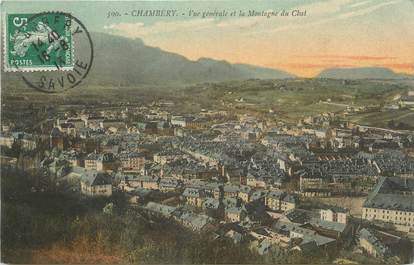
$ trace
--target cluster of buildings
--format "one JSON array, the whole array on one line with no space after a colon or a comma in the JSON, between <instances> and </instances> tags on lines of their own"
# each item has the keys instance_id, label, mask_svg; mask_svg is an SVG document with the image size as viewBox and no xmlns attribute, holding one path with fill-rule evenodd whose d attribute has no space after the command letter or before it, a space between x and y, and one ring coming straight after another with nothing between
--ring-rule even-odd
<instances>
[{"instance_id":1,"label":"cluster of buildings","mask_svg":"<svg viewBox=\"0 0 414 265\"><path fill-rule=\"evenodd\" d=\"M389 234L389 229L409 234L414 232L414 139L413 132L382 130L339 121L329 114L306 118L297 125L280 124L249 114L238 114L228 111L202 111L196 114L175 113L170 110L172 104L154 104L149 106L112 109L91 112L83 111L75 115L64 114L53 120L44 120L38 133L13 132L12 128L3 129L0 144L12 153L17 147L20 153L15 166L20 169L41 168L44 174L51 175L70 186L70 190L86 196L111 196L113 192L125 192L131 204L151 214L177 222L194 231L209 231L216 238L229 237L236 243L246 243L261 254L266 254L276 246L285 250L312 253L340 248L350 242L363 252L381 260L396 256L392 246L399 243L405 236ZM333 196L366 196L359 219L351 215L348 210L331 206L310 209L302 206L310 199ZM359 226L357 220L365 220ZM393 236L394 240L383 240Z\"/></svg>"}]
</instances>

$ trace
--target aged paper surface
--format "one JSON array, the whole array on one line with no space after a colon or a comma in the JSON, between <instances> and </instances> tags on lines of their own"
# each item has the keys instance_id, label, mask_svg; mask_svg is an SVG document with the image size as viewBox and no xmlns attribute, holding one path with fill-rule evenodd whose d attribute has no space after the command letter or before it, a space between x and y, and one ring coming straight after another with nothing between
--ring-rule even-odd
<instances>
[{"instance_id":1,"label":"aged paper surface","mask_svg":"<svg viewBox=\"0 0 414 265\"><path fill-rule=\"evenodd\" d=\"M2 1L1 6L1 123L0 133L1 195L1 263L63 263L252 264L379 264L409 264L414 260L414 1L404 0L145 1Z\"/></svg>"}]
</instances>

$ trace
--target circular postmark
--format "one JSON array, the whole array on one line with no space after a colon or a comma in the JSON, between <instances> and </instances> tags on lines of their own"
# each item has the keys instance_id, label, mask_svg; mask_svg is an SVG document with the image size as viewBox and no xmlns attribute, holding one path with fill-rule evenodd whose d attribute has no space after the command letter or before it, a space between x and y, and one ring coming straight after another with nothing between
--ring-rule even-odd
<instances>
[{"instance_id":1,"label":"circular postmark","mask_svg":"<svg viewBox=\"0 0 414 265\"><path fill-rule=\"evenodd\" d=\"M44 12L35 14L12 15L7 18L7 29L9 38L6 43L8 48L6 62L13 72L18 72L21 76L22 80L30 87L43 92L51 93L55 93L75 87L81 83L87 76L93 64L94 54L93 43L89 32L80 20L69 13L61 12Z\"/></svg>"}]
</instances>

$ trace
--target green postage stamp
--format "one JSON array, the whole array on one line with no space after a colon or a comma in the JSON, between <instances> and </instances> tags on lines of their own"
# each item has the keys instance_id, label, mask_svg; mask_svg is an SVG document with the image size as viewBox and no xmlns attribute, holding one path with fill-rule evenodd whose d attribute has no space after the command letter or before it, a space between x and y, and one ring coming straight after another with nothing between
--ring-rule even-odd
<instances>
[{"instance_id":1,"label":"green postage stamp","mask_svg":"<svg viewBox=\"0 0 414 265\"><path fill-rule=\"evenodd\" d=\"M6 35L4 39L5 43L5 71L17 71L21 72L32 71L72 70L74 65L74 57L73 40L71 30L71 17L61 13L41 13L39 14L7 14L5 17L5 29L4 31Z\"/></svg>"}]
</instances>

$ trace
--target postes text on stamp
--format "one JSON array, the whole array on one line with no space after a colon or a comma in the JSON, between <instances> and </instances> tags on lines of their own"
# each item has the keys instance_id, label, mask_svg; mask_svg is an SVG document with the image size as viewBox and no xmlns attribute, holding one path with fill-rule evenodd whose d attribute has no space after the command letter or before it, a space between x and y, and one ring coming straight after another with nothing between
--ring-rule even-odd
<instances>
[{"instance_id":1,"label":"postes text on stamp","mask_svg":"<svg viewBox=\"0 0 414 265\"><path fill-rule=\"evenodd\" d=\"M4 31L6 33L5 40L5 70L21 72L32 71L72 70L74 66L74 56L73 41L71 29L71 18L61 13L49 13L42 16L37 16L34 14L7 14L5 20L6 27Z\"/></svg>"}]
</instances>

